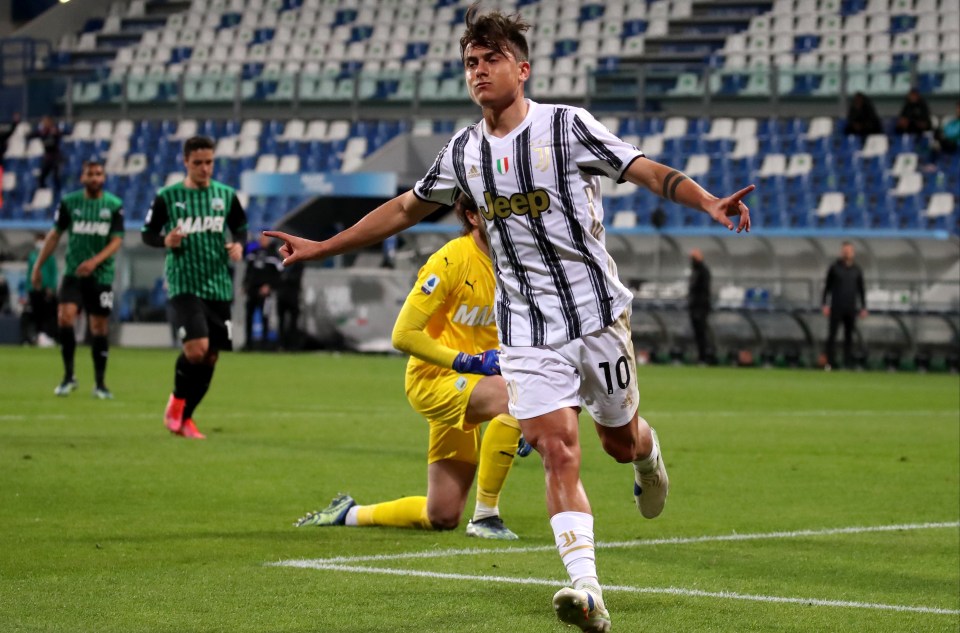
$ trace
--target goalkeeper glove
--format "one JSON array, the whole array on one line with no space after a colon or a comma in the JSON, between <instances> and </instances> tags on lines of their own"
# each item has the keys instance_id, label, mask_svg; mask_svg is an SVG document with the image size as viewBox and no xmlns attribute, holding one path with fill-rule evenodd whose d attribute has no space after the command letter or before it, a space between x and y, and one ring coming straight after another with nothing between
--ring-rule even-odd
<instances>
[{"instance_id":1,"label":"goalkeeper glove","mask_svg":"<svg viewBox=\"0 0 960 633\"><path fill-rule=\"evenodd\" d=\"M500 374L499 356L499 350L491 349L475 355L471 355L461 352L456 357L453 362L452 368L459 373L468 373L488 375L496 375Z\"/></svg>"},{"instance_id":2,"label":"goalkeeper glove","mask_svg":"<svg viewBox=\"0 0 960 633\"><path fill-rule=\"evenodd\" d=\"M519 439L518 446L517 455L522 458L528 456L532 452L533 448L525 439L522 435Z\"/></svg>"}]
</instances>

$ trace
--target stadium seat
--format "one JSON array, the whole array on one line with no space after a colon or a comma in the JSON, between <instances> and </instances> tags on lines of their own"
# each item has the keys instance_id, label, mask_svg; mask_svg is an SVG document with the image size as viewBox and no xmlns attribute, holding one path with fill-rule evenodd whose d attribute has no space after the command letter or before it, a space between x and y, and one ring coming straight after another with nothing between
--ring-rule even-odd
<instances>
[{"instance_id":1,"label":"stadium seat","mask_svg":"<svg viewBox=\"0 0 960 633\"><path fill-rule=\"evenodd\" d=\"M827 192L822 195L816 211L816 217L823 218L842 213L845 206L845 201L844 194L837 192Z\"/></svg>"},{"instance_id":2,"label":"stadium seat","mask_svg":"<svg viewBox=\"0 0 960 633\"><path fill-rule=\"evenodd\" d=\"M886 156L889 146L889 140L886 134L872 134L867 137L862 150L860 154L862 158L871 158L875 157Z\"/></svg>"},{"instance_id":3,"label":"stadium seat","mask_svg":"<svg viewBox=\"0 0 960 633\"><path fill-rule=\"evenodd\" d=\"M703 154L695 154L688 157L684 171L684 173L693 178L697 178L706 175L710 170L710 156Z\"/></svg>"},{"instance_id":4,"label":"stadium seat","mask_svg":"<svg viewBox=\"0 0 960 633\"><path fill-rule=\"evenodd\" d=\"M895 188L891 193L895 196L900 197L912 196L919 193L923 188L923 175L917 172L908 172L900 175Z\"/></svg>"},{"instance_id":5,"label":"stadium seat","mask_svg":"<svg viewBox=\"0 0 960 633\"><path fill-rule=\"evenodd\" d=\"M284 155L280 160L276 170L279 173L298 173L300 170L300 156L293 154L295 155Z\"/></svg>"},{"instance_id":6,"label":"stadium seat","mask_svg":"<svg viewBox=\"0 0 960 633\"><path fill-rule=\"evenodd\" d=\"M791 156L787 167L785 175L789 177L806 176L810 174L813 166L812 156L808 153L799 153Z\"/></svg>"},{"instance_id":7,"label":"stadium seat","mask_svg":"<svg viewBox=\"0 0 960 633\"><path fill-rule=\"evenodd\" d=\"M786 156L782 154L766 154L763 159L759 173L759 177L764 178L775 176L781 176L786 173L787 167Z\"/></svg>"},{"instance_id":8,"label":"stadium seat","mask_svg":"<svg viewBox=\"0 0 960 633\"><path fill-rule=\"evenodd\" d=\"M940 192L932 195L928 203L927 207L923 210L922 215L927 218L936 218L949 216L955 212L956 208L956 204L954 194L947 192Z\"/></svg>"},{"instance_id":9,"label":"stadium seat","mask_svg":"<svg viewBox=\"0 0 960 633\"><path fill-rule=\"evenodd\" d=\"M24 206L24 211L37 212L49 210L53 205L54 199L53 194L53 190L48 188L40 188L35 191L29 203Z\"/></svg>"},{"instance_id":10,"label":"stadium seat","mask_svg":"<svg viewBox=\"0 0 960 633\"><path fill-rule=\"evenodd\" d=\"M637 224L637 214L632 210L621 210L614 213L611 225L614 228L622 229L627 228L634 228Z\"/></svg>"},{"instance_id":11,"label":"stadium seat","mask_svg":"<svg viewBox=\"0 0 960 633\"><path fill-rule=\"evenodd\" d=\"M918 157L916 153L912 152L905 152L896 155L891 172L894 176L899 176L907 173L911 173L917 171L918 163Z\"/></svg>"}]
</instances>

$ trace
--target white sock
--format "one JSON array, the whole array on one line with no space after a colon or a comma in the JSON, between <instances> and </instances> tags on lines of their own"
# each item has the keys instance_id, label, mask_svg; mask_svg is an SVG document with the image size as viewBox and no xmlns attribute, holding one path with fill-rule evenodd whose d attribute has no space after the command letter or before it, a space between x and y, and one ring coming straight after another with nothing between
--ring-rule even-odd
<instances>
[{"instance_id":1,"label":"white sock","mask_svg":"<svg viewBox=\"0 0 960 633\"><path fill-rule=\"evenodd\" d=\"M641 474L645 474L653 471L657 464L657 461L660 453L656 442L653 442L650 454L646 457L638 459L632 462L637 472Z\"/></svg>"},{"instance_id":2,"label":"white sock","mask_svg":"<svg viewBox=\"0 0 960 633\"><path fill-rule=\"evenodd\" d=\"M347 512L345 519L345 526L358 526L358 521L357 516L360 505L353 505Z\"/></svg>"},{"instance_id":3,"label":"white sock","mask_svg":"<svg viewBox=\"0 0 960 633\"><path fill-rule=\"evenodd\" d=\"M473 521L478 521L490 517L499 516L499 511L498 506L490 506L482 502L478 499L476 502L475 511L473 517Z\"/></svg>"},{"instance_id":4,"label":"white sock","mask_svg":"<svg viewBox=\"0 0 960 633\"><path fill-rule=\"evenodd\" d=\"M579 589L582 584L587 584L596 589L596 596L600 597L595 558L593 525L595 520L591 514L576 512L562 512L551 517L550 522L553 529L558 552L567 570L574 587Z\"/></svg>"}]
</instances>

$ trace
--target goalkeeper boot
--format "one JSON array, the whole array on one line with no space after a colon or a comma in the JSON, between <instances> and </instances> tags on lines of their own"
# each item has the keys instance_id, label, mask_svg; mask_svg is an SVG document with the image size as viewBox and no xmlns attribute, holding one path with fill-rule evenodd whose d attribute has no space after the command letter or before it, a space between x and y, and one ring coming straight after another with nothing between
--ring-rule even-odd
<instances>
[{"instance_id":1,"label":"goalkeeper boot","mask_svg":"<svg viewBox=\"0 0 960 633\"><path fill-rule=\"evenodd\" d=\"M635 465L634 495L637 507L645 518L652 519L660 515L663 510L669 489L669 481L656 432L651 428L652 437L657 456L656 463L647 472L640 472Z\"/></svg>"},{"instance_id":2,"label":"goalkeeper boot","mask_svg":"<svg viewBox=\"0 0 960 633\"><path fill-rule=\"evenodd\" d=\"M184 421L180 428L179 435L191 439L206 439L205 435L199 431L191 417Z\"/></svg>"},{"instance_id":3,"label":"goalkeeper boot","mask_svg":"<svg viewBox=\"0 0 960 633\"><path fill-rule=\"evenodd\" d=\"M518 536L504 525L503 520L498 516L492 516L481 519L469 521L466 528L466 535L469 537L474 537L493 540L519 540Z\"/></svg>"},{"instance_id":4,"label":"goalkeeper boot","mask_svg":"<svg viewBox=\"0 0 960 633\"><path fill-rule=\"evenodd\" d=\"M581 631L595 633L605 633L611 630L611 620L609 614L603 604L602 599L589 590L579 590L571 588L563 588L554 595L553 605L558 617L562 622L579 627Z\"/></svg>"},{"instance_id":5,"label":"goalkeeper boot","mask_svg":"<svg viewBox=\"0 0 960 633\"><path fill-rule=\"evenodd\" d=\"M185 399L177 398L171 394L166 407L164 417L164 425L171 433L180 434L181 428L183 424L183 413L186 402Z\"/></svg>"},{"instance_id":6,"label":"goalkeeper boot","mask_svg":"<svg viewBox=\"0 0 960 633\"><path fill-rule=\"evenodd\" d=\"M58 396L63 397L67 396L72 392L76 390L78 385L75 377L71 377L69 378L65 378L55 389L54 393Z\"/></svg>"},{"instance_id":7,"label":"goalkeeper boot","mask_svg":"<svg viewBox=\"0 0 960 633\"><path fill-rule=\"evenodd\" d=\"M294 527L319 526L340 526L345 524L346 517L349 509L356 505L356 501L348 494L338 494L326 508L313 512L309 512L303 517L294 522Z\"/></svg>"}]
</instances>

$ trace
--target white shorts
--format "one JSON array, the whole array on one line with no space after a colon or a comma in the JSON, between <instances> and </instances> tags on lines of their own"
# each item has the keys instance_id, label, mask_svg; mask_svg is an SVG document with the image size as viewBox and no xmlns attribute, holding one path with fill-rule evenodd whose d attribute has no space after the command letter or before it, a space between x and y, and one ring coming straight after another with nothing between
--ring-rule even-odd
<instances>
[{"instance_id":1,"label":"white shorts","mask_svg":"<svg viewBox=\"0 0 960 633\"><path fill-rule=\"evenodd\" d=\"M618 427L627 424L638 409L639 395L636 377L636 365L630 327L630 310L628 307L616 322L601 330L556 346L519 347L505 346L501 349L500 362L501 372L507 384L510 414L519 419L528 419L567 407L585 407L597 423L609 427Z\"/></svg>"}]
</instances>

